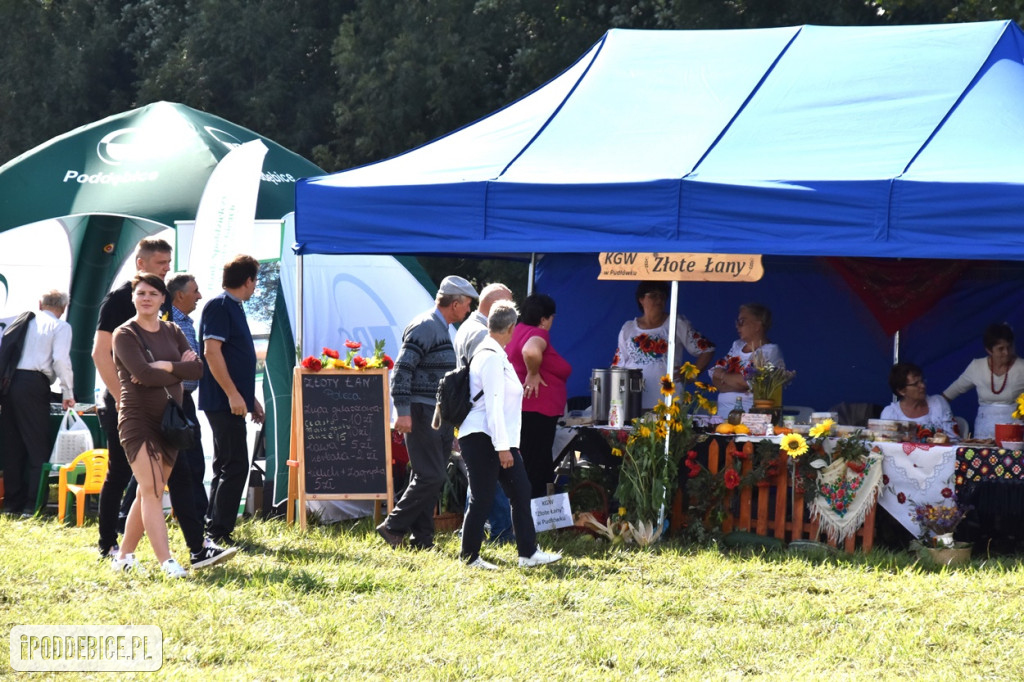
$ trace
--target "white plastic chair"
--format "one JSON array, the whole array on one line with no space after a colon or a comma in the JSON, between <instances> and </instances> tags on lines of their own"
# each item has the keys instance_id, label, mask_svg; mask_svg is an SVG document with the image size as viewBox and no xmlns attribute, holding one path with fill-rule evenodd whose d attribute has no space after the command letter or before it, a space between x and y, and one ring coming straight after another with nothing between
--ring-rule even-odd
<instances>
[{"instance_id":1,"label":"white plastic chair","mask_svg":"<svg viewBox=\"0 0 1024 682\"><path fill-rule=\"evenodd\" d=\"M958 416L954 416L954 420L957 425L959 432L960 440L967 440L970 435L970 430L968 422L965 418Z\"/></svg>"}]
</instances>

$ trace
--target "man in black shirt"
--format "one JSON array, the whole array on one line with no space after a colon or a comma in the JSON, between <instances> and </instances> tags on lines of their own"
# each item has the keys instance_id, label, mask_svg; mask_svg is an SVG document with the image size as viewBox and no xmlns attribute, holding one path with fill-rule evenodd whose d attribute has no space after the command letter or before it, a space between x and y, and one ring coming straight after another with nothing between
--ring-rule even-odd
<instances>
[{"instance_id":1,"label":"man in black shirt","mask_svg":"<svg viewBox=\"0 0 1024 682\"><path fill-rule=\"evenodd\" d=\"M117 521L121 500L132 474L118 434L117 422L120 394L120 384L113 359L112 336L114 330L136 314L131 295L130 280L109 293L101 303L92 356L101 377L108 390L104 392L104 404L100 412L100 420L108 441L109 464L107 476L100 494L99 515L99 548L102 557L114 557L117 551ZM173 508L191 554L191 565L195 569L214 565L230 558L237 550L233 548L221 548L204 538L203 526L194 497L188 462L180 458L172 469L167 482ZM163 239L143 239L136 248L135 260L137 271L154 273L164 279L170 269L172 247Z\"/></svg>"}]
</instances>

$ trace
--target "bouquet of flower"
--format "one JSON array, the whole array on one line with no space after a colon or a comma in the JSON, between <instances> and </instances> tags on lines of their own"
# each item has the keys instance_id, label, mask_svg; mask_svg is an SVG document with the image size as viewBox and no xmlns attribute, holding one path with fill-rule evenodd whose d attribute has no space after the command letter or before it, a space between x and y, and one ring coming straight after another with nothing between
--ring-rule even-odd
<instances>
[{"instance_id":1,"label":"bouquet of flower","mask_svg":"<svg viewBox=\"0 0 1024 682\"><path fill-rule=\"evenodd\" d=\"M822 493L819 484L819 471L828 467L837 462L844 462L847 469L856 474L863 473L867 465L867 458L870 452L862 432L858 430L851 435L837 440L831 452L826 451L824 440L830 436L834 423L832 419L827 419L809 429L809 440L796 433L784 435L780 444L781 450L793 459L798 489Z\"/></svg>"},{"instance_id":2,"label":"bouquet of flower","mask_svg":"<svg viewBox=\"0 0 1024 682\"><path fill-rule=\"evenodd\" d=\"M920 527L922 534L920 539L923 544L930 546L937 545L936 539L940 536L950 536L966 515L970 509L958 506L954 496L951 500L951 504L916 504L912 506L913 513L912 518Z\"/></svg>"},{"instance_id":3,"label":"bouquet of flower","mask_svg":"<svg viewBox=\"0 0 1024 682\"><path fill-rule=\"evenodd\" d=\"M695 391L675 395L675 384L667 375L662 378L662 396L673 396L670 405L660 401L652 413L633 420L631 432L622 450L615 448L612 454L623 457L616 496L621 506L619 517L630 524L632 539L642 546L652 543L660 537L661 527L657 522L662 511L667 505L678 477L678 465L684 454L694 443L696 436L692 422L692 412L699 407L712 414L716 408L701 391L714 392L714 388L695 381ZM699 370L690 363L685 363L679 370L683 380L689 382L696 378ZM666 438L669 446L666 454Z\"/></svg>"},{"instance_id":4,"label":"bouquet of flower","mask_svg":"<svg viewBox=\"0 0 1024 682\"><path fill-rule=\"evenodd\" d=\"M323 369L341 369L354 370L373 369L385 367L390 370L394 367L394 362L384 351L384 340L376 340L372 357L366 358L359 354L362 346L359 342L346 340L345 345L347 352L343 360L338 351L327 347L323 347L321 357L307 356L301 363L302 367L315 371Z\"/></svg>"},{"instance_id":5,"label":"bouquet of flower","mask_svg":"<svg viewBox=\"0 0 1024 682\"><path fill-rule=\"evenodd\" d=\"M1015 410L1012 415L1012 419L1024 419L1024 393L1022 393L1017 396L1016 401L1016 406Z\"/></svg>"},{"instance_id":6,"label":"bouquet of flower","mask_svg":"<svg viewBox=\"0 0 1024 682\"><path fill-rule=\"evenodd\" d=\"M782 388L791 382L795 376L796 372L785 369L784 365L776 365L765 359L761 352L756 352L751 355L749 364L744 370L744 377L750 387L754 400L775 400L781 393Z\"/></svg>"}]
</instances>

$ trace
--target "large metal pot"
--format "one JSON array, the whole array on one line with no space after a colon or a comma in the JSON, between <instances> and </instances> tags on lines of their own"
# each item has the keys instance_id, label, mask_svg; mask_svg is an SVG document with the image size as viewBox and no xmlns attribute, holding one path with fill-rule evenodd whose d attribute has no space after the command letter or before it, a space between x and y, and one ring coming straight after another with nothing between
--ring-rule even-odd
<instances>
[{"instance_id":1,"label":"large metal pot","mask_svg":"<svg viewBox=\"0 0 1024 682\"><path fill-rule=\"evenodd\" d=\"M610 369L594 369L592 372L591 387L592 409L592 419L595 424L607 424L608 420L610 400L611 396L610 389L611 388Z\"/></svg>"},{"instance_id":2,"label":"large metal pot","mask_svg":"<svg viewBox=\"0 0 1024 682\"><path fill-rule=\"evenodd\" d=\"M628 425L632 419L638 418L643 415L642 402L644 386L643 373L641 369L629 369L616 367L610 370L610 399L619 399L624 408L623 423Z\"/></svg>"}]
</instances>

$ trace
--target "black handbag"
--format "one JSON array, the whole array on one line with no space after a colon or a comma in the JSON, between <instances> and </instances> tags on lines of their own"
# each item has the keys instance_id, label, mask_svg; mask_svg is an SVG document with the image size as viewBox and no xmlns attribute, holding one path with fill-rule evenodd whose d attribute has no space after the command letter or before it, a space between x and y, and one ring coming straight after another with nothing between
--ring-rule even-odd
<instances>
[{"instance_id":1,"label":"black handbag","mask_svg":"<svg viewBox=\"0 0 1024 682\"><path fill-rule=\"evenodd\" d=\"M167 445L177 450L189 450L195 446L195 423L188 418L180 404L174 399L165 386L164 390L167 396L167 401L161 421L161 434ZM156 362L154 356L142 337L136 331L136 335L152 362Z\"/></svg>"},{"instance_id":2,"label":"black handbag","mask_svg":"<svg viewBox=\"0 0 1024 682\"><path fill-rule=\"evenodd\" d=\"M195 444L194 424L186 415L182 407L168 393L168 397L161 423L161 434L168 445L177 450L191 450Z\"/></svg>"}]
</instances>

